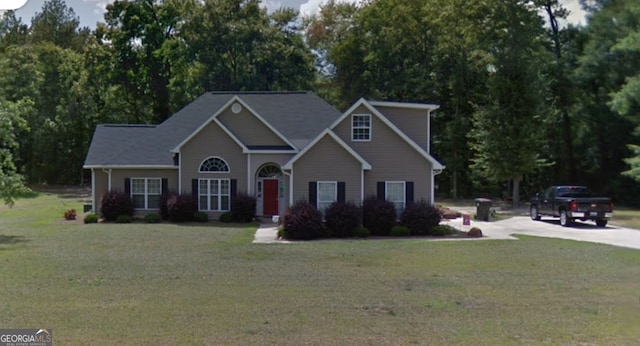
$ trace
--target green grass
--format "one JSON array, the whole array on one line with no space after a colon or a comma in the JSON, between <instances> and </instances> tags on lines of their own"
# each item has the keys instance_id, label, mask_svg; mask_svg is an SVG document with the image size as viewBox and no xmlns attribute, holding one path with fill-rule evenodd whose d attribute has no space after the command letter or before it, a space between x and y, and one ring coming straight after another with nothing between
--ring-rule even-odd
<instances>
[{"instance_id":1,"label":"green grass","mask_svg":"<svg viewBox=\"0 0 640 346\"><path fill-rule=\"evenodd\" d=\"M621 226L640 230L640 210L627 209L623 209L615 208L613 217L611 220L612 224Z\"/></svg>"},{"instance_id":2,"label":"green grass","mask_svg":"<svg viewBox=\"0 0 640 346\"><path fill-rule=\"evenodd\" d=\"M0 208L0 327L53 328L55 344L148 344L167 345L180 344L241 345L285 344L337 345L352 344L401 345L587 344L628 345L640 343L640 251L587 243L529 237L516 241L499 240L461 241L378 240L324 241L291 244L251 245L255 226L217 227L216 223L184 225L160 224L86 224L62 221L62 213L77 201L43 193L37 197L18 201L13 209Z\"/></svg>"}]
</instances>

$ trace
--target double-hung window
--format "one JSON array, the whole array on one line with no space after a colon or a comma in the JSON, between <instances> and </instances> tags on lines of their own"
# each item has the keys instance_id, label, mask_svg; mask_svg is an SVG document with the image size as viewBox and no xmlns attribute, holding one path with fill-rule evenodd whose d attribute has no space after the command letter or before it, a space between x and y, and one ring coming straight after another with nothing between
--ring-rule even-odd
<instances>
[{"instance_id":1,"label":"double-hung window","mask_svg":"<svg viewBox=\"0 0 640 346\"><path fill-rule=\"evenodd\" d=\"M371 114L352 114L352 141L371 141Z\"/></svg>"},{"instance_id":2,"label":"double-hung window","mask_svg":"<svg viewBox=\"0 0 640 346\"><path fill-rule=\"evenodd\" d=\"M231 188L230 179L198 179L198 189L199 211L230 211Z\"/></svg>"},{"instance_id":3,"label":"double-hung window","mask_svg":"<svg viewBox=\"0 0 640 346\"><path fill-rule=\"evenodd\" d=\"M394 204L396 209L396 214L399 219L404 210L406 205L406 190L404 181L395 182L391 181L386 182L385 191L386 199Z\"/></svg>"},{"instance_id":4,"label":"double-hung window","mask_svg":"<svg viewBox=\"0 0 640 346\"><path fill-rule=\"evenodd\" d=\"M135 209L159 209L159 202L162 191L162 182L160 178L131 178L131 196L133 203Z\"/></svg>"},{"instance_id":5,"label":"double-hung window","mask_svg":"<svg viewBox=\"0 0 640 346\"><path fill-rule=\"evenodd\" d=\"M325 211L333 202L337 201L338 197L337 188L337 181L318 181L317 184L317 209L324 215Z\"/></svg>"}]
</instances>

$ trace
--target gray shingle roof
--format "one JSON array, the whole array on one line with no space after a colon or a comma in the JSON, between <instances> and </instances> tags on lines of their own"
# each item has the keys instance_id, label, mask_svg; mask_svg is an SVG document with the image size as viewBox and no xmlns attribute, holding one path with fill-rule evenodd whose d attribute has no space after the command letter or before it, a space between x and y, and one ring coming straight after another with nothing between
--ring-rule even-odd
<instances>
[{"instance_id":1,"label":"gray shingle roof","mask_svg":"<svg viewBox=\"0 0 640 346\"><path fill-rule=\"evenodd\" d=\"M342 114L315 94L308 92L222 92L220 93L207 93L201 96L159 125L99 125L96 129L85 162L85 166L136 166L173 165L171 150L177 146L234 97L236 95L267 122L300 149L326 128Z\"/></svg>"}]
</instances>

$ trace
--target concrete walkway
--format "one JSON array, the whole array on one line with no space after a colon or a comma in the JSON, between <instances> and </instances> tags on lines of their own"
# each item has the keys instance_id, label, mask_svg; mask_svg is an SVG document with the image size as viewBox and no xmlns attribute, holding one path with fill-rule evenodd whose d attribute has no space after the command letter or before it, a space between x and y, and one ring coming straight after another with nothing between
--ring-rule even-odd
<instances>
[{"instance_id":1,"label":"concrete walkway","mask_svg":"<svg viewBox=\"0 0 640 346\"><path fill-rule=\"evenodd\" d=\"M517 239L514 235L521 234L542 237L556 238L607 244L617 246L636 249L640 249L640 230L631 229L615 226L608 226L604 228L597 227L593 222L577 222L571 227L561 227L557 219L544 219L540 221L533 221L529 217L517 216L502 221L486 222L472 220L470 226L464 226L461 218L447 221L443 219L442 224L448 224L463 231L467 231L472 227L479 227L483 233L483 239L489 240L494 239ZM267 223L260 225L255 235L253 243L267 244L274 243L290 243L289 241L277 239L277 224ZM478 238L451 239L445 238L441 241L454 240L478 240Z\"/></svg>"}]
</instances>

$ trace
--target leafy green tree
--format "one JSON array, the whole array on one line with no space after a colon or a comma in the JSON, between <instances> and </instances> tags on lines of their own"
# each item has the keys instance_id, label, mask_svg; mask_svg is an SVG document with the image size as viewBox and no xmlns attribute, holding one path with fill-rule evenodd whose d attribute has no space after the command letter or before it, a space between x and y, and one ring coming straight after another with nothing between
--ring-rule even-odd
<instances>
[{"instance_id":1,"label":"leafy green tree","mask_svg":"<svg viewBox=\"0 0 640 346\"><path fill-rule=\"evenodd\" d=\"M487 79L484 58L481 31L475 30L479 24L477 20L485 10L483 4L477 1L457 0L430 1L430 7L439 7L440 11L430 11L427 18L432 24L431 32L435 35L435 51L433 55L433 73L440 107L433 120L433 149L446 164L447 168L438 178L441 193L449 193L452 198L456 199L461 196L468 196L472 194L472 177L468 168L471 163L471 150L467 136L473 126L471 120L476 106L482 102Z\"/></svg>"},{"instance_id":2,"label":"leafy green tree","mask_svg":"<svg viewBox=\"0 0 640 346\"><path fill-rule=\"evenodd\" d=\"M318 71L315 87L316 92L334 105L342 105L346 107L336 73L337 65L336 52L335 50L341 42L351 36L350 30L354 27L354 17L359 9L358 5L347 2L337 2L334 0L330 0L320 6L318 13L303 19L303 23L307 42L315 54L315 64Z\"/></svg>"},{"instance_id":3,"label":"leafy green tree","mask_svg":"<svg viewBox=\"0 0 640 346\"><path fill-rule=\"evenodd\" d=\"M169 83L171 78L171 63L167 56L167 50L163 48L172 41L177 39L177 26L181 18L180 1L139 0L126 1L118 0L107 6L105 17L107 27L105 38L113 44L113 53L116 58L116 69L111 73L114 83L122 85L125 89L130 113L139 116L138 122L161 122L171 115Z\"/></svg>"},{"instance_id":4,"label":"leafy green tree","mask_svg":"<svg viewBox=\"0 0 640 346\"><path fill-rule=\"evenodd\" d=\"M535 131L542 127L545 113L546 86L543 81L541 70L548 58L542 42L543 33L541 19L527 1L495 0L487 13L485 33L487 52L486 69L489 74L485 101L473 116L473 129L470 134L471 144L474 151L472 169L484 179L512 182L512 202L517 206L520 198L520 183L525 175L533 173L540 167L539 155L542 141L541 131Z\"/></svg>"},{"instance_id":5,"label":"leafy green tree","mask_svg":"<svg viewBox=\"0 0 640 346\"><path fill-rule=\"evenodd\" d=\"M290 9L281 9L270 15L260 7L260 0L206 0L192 11L192 15L186 22L181 33L189 50L190 59L198 65L203 90L292 90L309 89L314 78L313 56L303 41L296 24L296 12Z\"/></svg>"},{"instance_id":6,"label":"leafy green tree","mask_svg":"<svg viewBox=\"0 0 640 346\"><path fill-rule=\"evenodd\" d=\"M585 39L578 65L573 74L573 80L579 91L573 117L576 125L576 152L580 154L581 169L588 183L607 193L625 198L633 187L621 173L629 168L623 160L633 155L628 145L638 143L638 137L633 129L638 125L637 112L632 99L626 98L627 90L633 90L634 78L639 72L638 53L633 47L633 38L640 29L639 24L640 12L636 1L626 0L602 2L594 12L590 13L589 24L584 31Z\"/></svg>"},{"instance_id":7,"label":"leafy green tree","mask_svg":"<svg viewBox=\"0 0 640 346\"><path fill-rule=\"evenodd\" d=\"M33 110L33 103L27 99L14 102L4 100L0 100L0 198L2 198L5 204L13 205L15 197L29 190L24 186L24 178L18 173L15 161L15 157L19 144L17 138L17 134L27 130L27 125L23 117Z\"/></svg>"},{"instance_id":8,"label":"leafy green tree","mask_svg":"<svg viewBox=\"0 0 640 346\"><path fill-rule=\"evenodd\" d=\"M28 36L28 25L22 23L21 19L15 17L15 11L6 11L0 20L0 51L11 45L22 45L26 44Z\"/></svg>"},{"instance_id":9,"label":"leafy green tree","mask_svg":"<svg viewBox=\"0 0 640 346\"><path fill-rule=\"evenodd\" d=\"M37 12L32 19L29 31L29 42L35 44L45 42L49 42L60 47L73 49L77 51L81 51L87 38L89 37L90 32L88 28L80 29L79 25L80 21L72 8L67 7L63 0L48 0L44 2L41 12Z\"/></svg>"}]
</instances>

